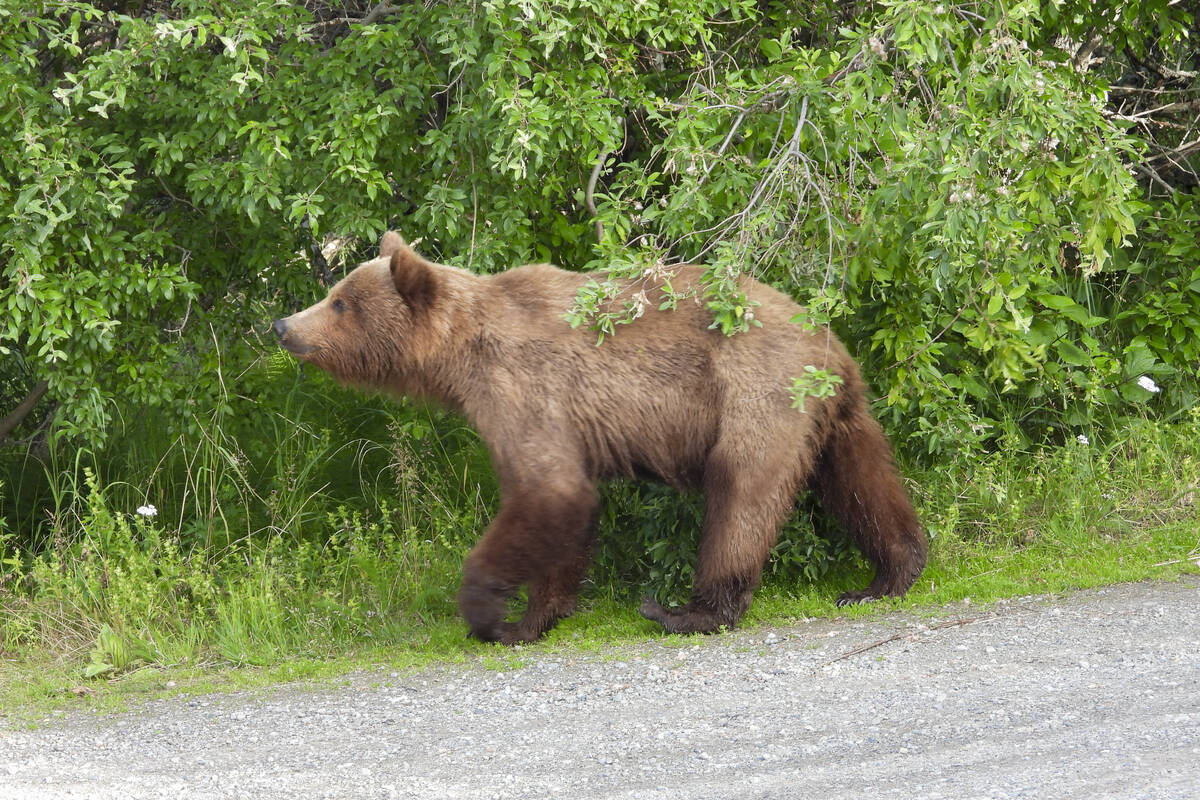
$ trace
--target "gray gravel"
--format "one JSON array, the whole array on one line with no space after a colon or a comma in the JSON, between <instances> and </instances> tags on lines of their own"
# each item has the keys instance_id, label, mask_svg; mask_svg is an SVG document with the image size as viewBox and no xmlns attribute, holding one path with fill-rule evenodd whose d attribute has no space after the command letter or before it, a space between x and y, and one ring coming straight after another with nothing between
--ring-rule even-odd
<instances>
[{"instance_id":1,"label":"gray gravel","mask_svg":"<svg viewBox=\"0 0 1200 800\"><path fill-rule=\"evenodd\" d=\"M157 700L131 712L100 717L79 713L31 730L0 730L0 798L639 798L1018 798L1200 798L1200 578L1127 585L1054 598L1022 598L981 609L957 603L928 618L899 612L862 621L829 620L687 640L653 641L599 655L563 655L536 648L524 651L525 667L498 673L478 665L410 674L360 674L340 689L285 687L268 693Z\"/></svg>"}]
</instances>

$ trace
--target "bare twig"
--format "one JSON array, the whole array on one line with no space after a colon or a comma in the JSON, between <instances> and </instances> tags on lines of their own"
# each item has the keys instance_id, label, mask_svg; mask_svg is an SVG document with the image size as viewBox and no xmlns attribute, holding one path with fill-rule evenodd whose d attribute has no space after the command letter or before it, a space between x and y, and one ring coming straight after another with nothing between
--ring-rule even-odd
<instances>
[{"instance_id":1,"label":"bare twig","mask_svg":"<svg viewBox=\"0 0 1200 800\"><path fill-rule=\"evenodd\" d=\"M603 226L598 216L598 210L595 204L594 195L597 182L605 164L613 152L613 148L607 148L600 153L590 175L585 191L585 206L588 212L594 219L594 223L598 244L603 242ZM624 148L628 135L627 123L622 117L622 140L618 149Z\"/></svg>"},{"instance_id":2,"label":"bare twig","mask_svg":"<svg viewBox=\"0 0 1200 800\"><path fill-rule=\"evenodd\" d=\"M1166 561L1150 565L1154 568L1192 562L1196 560L1196 554L1193 554L1185 558Z\"/></svg>"},{"instance_id":3,"label":"bare twig","mask_svg":"<svg viewBox=\"0 0 1200 800\"><path fill-rule=\"evenodd\" d=\"M1148 158L1146 162L1152 162L1162 160L1173 160L1174 158L1189 155L1194 152L1200 151L1200 139L1196 139L1189 142L1185 142L1170 150L1164 151Z\"/></svg>"},{"instance_id":4,"label":"bare twig","mask_svg":"<svg viewBox=\"0 0 1200 800\"><path fill-rule=\"evenodd\" d=\"M959 318L965 309L961 306L951 320L928 342L916 351L891 365L888 369L890 370L912 361L923 352L931 347L941 339Z\"/></svg>"},{"instance_id":5,"label":"bare twig","mask_svg":"<svg viewBox=\"0 0 1200 800\"><path fill-rule=\"evenodd\" d=\"M309 215L305 214L300 223L300 228L305 231L309 239L309 247L311 255L311 262L316 276L320 278L325 287L331 286L333 282L333 277L327 261L318 242L311 232L311 224Z\"/></svg>"},{"instance_id":6,"label":"bare twig","mask_svg":"<svg viewBox=\"0 0 1200 800\"><path fill-rule=\"evenodd\" d=\"M1168 195L1173 195L1175 190L1172 186L1165 181L1154 169L1148 166L1140 164L1134 164L1133 169L1139 174L1149 179L1158 185L1166 191Z\"/></svg>"},{"instance_id":7,"label":"bare twig","mask_svg":"<svg viewBox=\"0 0 1200 800\"><path fill-rule=\"evenodd\" d=\"M823 81L826 85L831 86L843 79L846 75L864 68L866 63L865 58L866 49L864 48L857 53L844 67L832 74L826 77Z\"/></svg>"},{"instance_id":8,"label":"bare twig","mask_svg":"<svg viewBox=\"0 0 1200 800\"><path fill-rule=\"evenodd\" d=\"M176 334L180 334L186 326L189 319L192 306L192 300L189 294L184 315L177 328L165 328L166 332ZM186 267L192 252L183 248L179 248L182 252L182 256L180 266L180 272L187 278Z\"/></svg>"},{"instance_id":9,"label":"bare twig","mask_svg":"<svg viewBox=\"0 0 1200 800\"><path fill-rule=\"evenodd\" d=\"M871 36L845 66L824 79L823 83L828 86L832 86L850 74L868 67L867 51L873 52L880 58L886 57L892 31L888 28L878 36Z\"/></svg>"},{"instance_id":10,"label":"bare twig","mask_svg":"<svg viewBox=\"0 0 1200 800\"><path fill-rule=\"evenodd\" d=\"M1169 79L1185 81L1193 80L1200 76L1200 72L1174 69L1169 67L1152 57L1147 57L1143 59L1143 63L1163 77Z\"/></svg>"},{"instance_id":11,"label":"bare twig","mask_svg":"<svg viewBox=\"0 0 1200 800\"><path fill-rule=\"evenodd\" d=\"M901 632L855 649L824 663L822 667L830 665L882 646L923 632L954 627L958 627L981 621L985 621L997 618L999 614L989 614L983 616L953 620L924 627L920 631L912 632Z\"/></svg>"}]
</instances>

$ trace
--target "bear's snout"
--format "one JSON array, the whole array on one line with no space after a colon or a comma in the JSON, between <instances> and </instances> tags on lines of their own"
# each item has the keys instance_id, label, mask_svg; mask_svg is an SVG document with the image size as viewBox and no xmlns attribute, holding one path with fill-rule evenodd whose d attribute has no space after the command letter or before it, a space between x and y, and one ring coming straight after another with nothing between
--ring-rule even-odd
<instances>
[{"instance_id":1,"label":"bear's snout","mask_svg":"<svg viewBox=\"0 0 1200 800\"><path fill-rule=\"evenodd\" d=\"M289 318L273 321L271 328L278 339L281 347L298 357L304 357L320 349L307 341L302 328L295 331L289 323Z\"/></svg>"}]
</instances>

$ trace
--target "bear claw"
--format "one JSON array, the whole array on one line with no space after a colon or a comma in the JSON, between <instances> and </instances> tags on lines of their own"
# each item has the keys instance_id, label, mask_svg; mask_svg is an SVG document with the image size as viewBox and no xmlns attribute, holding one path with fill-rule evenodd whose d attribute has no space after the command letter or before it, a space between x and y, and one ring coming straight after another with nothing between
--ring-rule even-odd
<instances>
[{"instance_id":1,"label":"bear claw","mask_svg":"<svg viewBox=\"0 0 1200 800\"><path fill-rule=\"evenodd\" d=\"M851 591L843 593L836 601L837 607L842 607L870 602L877 600L879 596L871 592L863 590Z\"/></svg>"},{"instance_id":2,"label":"bear claw","mask_svg":"<svg viewBox=\"0 0 1200 800\"><path fill-rule=\"evenodd\" d=\"M645 618L665 626L672 612L663 606L651 597L646 595L643 599L638 612Z\"/></svg>"}]
</instances>

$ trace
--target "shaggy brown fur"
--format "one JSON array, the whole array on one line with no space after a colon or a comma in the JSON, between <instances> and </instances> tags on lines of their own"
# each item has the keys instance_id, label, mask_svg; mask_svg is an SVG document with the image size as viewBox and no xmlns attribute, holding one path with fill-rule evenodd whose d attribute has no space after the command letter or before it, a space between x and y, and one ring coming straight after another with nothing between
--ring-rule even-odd
<instances>
[{"instance_id":1,"label":"shaggy brown fur","mask_svg":"<svg viewBox=\"0 0 1200 800\"><path fill-rule=\"evenodd\" d=\"M800 489L808 487L845 527L877 571L868 588L842 596L841 604L906 593L925 565L927 541L894 467L889 442L867 408L864 383L846 349L827 331L811 333L788 321L801 309L786 296L748 278L743 285L763 326L728 338L710 329L711 317L699 303L683 302L675 312L649 312L597 347L594 332L572 329L562 320L588 276L534 264L486 278L424 260L392 232L382 238L380 257L360 265L314 306L273 324L283 347L342 381L369 389L436 399L468 417L488 446L501 484L502 502L497 516L466 560L459 602L472 636L509 643L535 640L575 608L577 590L591 559L599 480L617 476L653 477L676 487L698 487L705 493L706 509L691 601L674 609L646 599L640 612L672 632L710 632L736 624L747 610L770 548ZM807 400L807 414L791 408L790 382L812 363L843 378L834 398ZM519 622L505 622L506 602L523 584L528 588L528 608ZM701 271L684 266L671 279L677 290L696 284Z\"/></svg>"}]
</instances>

